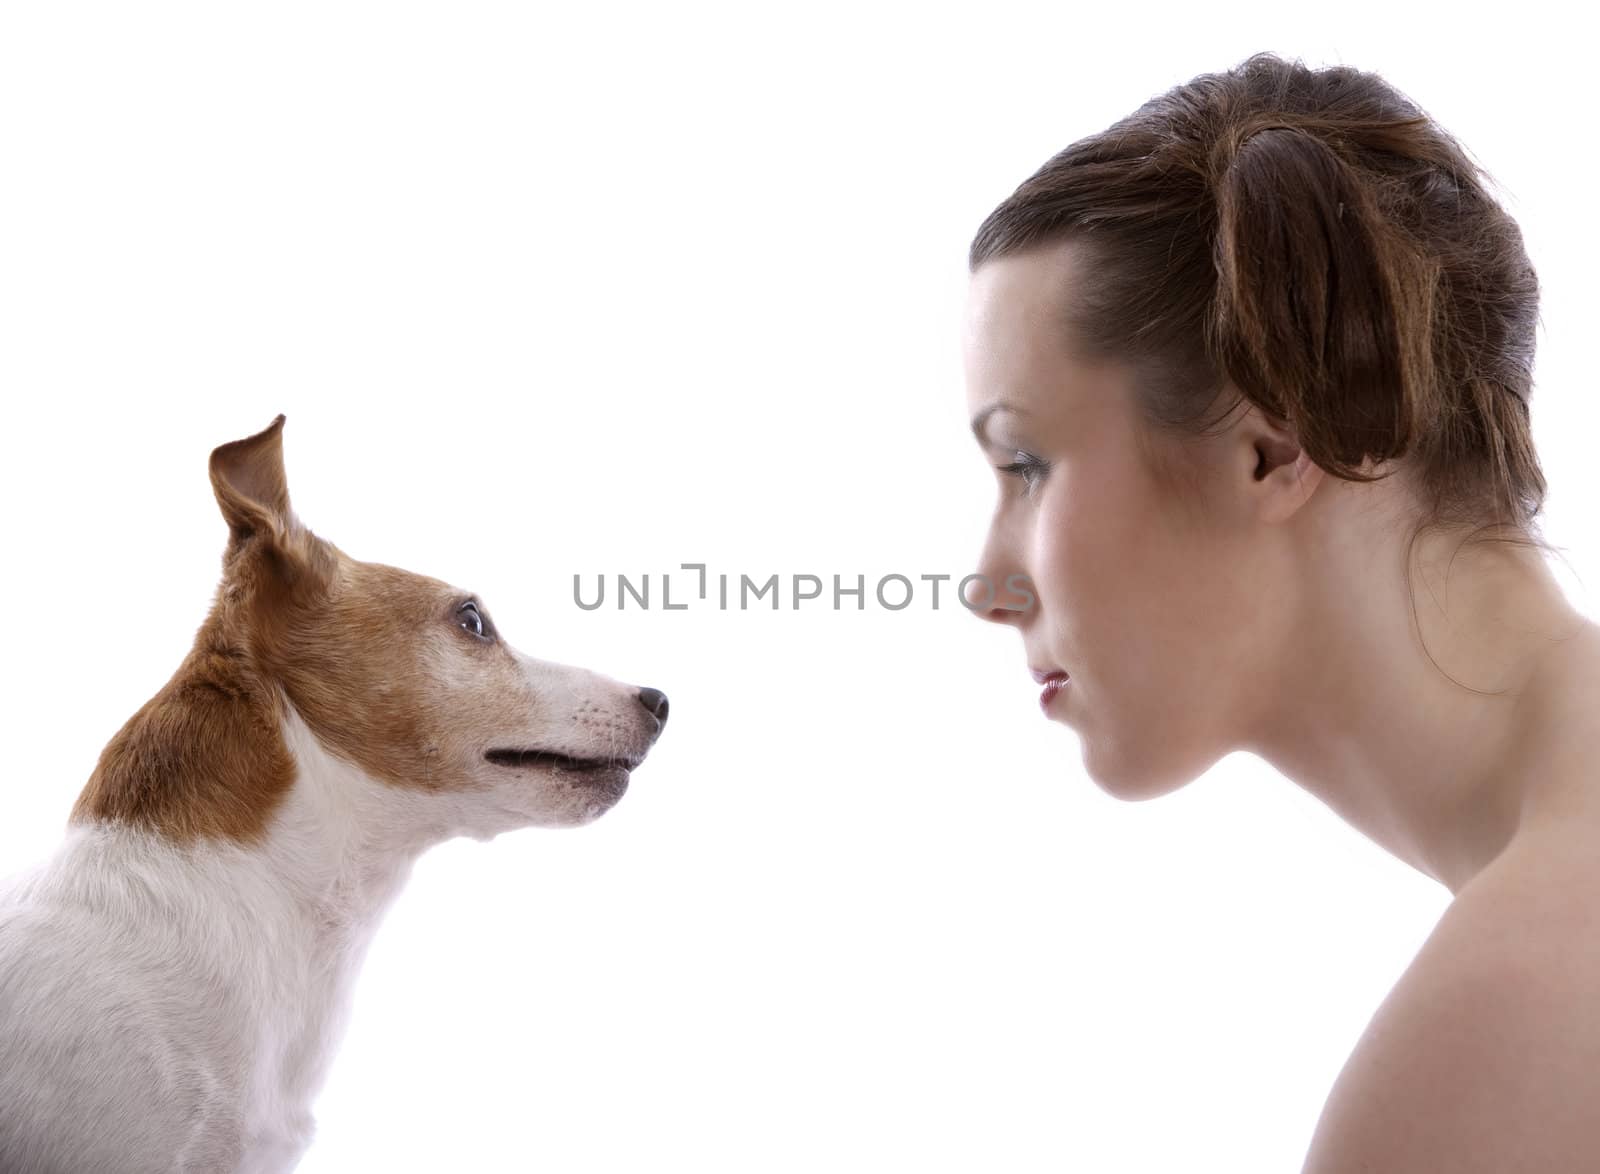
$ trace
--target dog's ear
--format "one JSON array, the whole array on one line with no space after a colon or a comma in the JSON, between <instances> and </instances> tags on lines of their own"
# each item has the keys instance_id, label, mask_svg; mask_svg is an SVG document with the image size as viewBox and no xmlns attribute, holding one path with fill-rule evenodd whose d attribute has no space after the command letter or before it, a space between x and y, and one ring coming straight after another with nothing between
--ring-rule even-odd
<instances>
[{"instance_id":1,"label":"dog's ear","mask_svg":"<svg viewBox=\"0 0 1600 1174\"><path fill-rule=\"evenodd\" d=\"M209 464L210 479L221 511L230 528L230 551L253 538L262 538L270 542L285 537L293 524L282 452L282 430L286 418L281 412L267 428L249 437L221 445L211 452Z\"/></svg>"},{"instance_id":2,"label":"dog's ear","mask_svg":"<svg viewBox=\"0 0 1600 1174\"><path fill-rule=\"evenodd\" d=\"M312 572L312 578L325 578L332 564L325 546L300 523L291 508L283 460L282 433L285 417L281 412L267 428L249 437L220 445L210 454L209 471L214 493L230 532L224 563L229 568L246 548L256 549L291 580L301 579L304 572Z\"/></svg>"}]
</instances>

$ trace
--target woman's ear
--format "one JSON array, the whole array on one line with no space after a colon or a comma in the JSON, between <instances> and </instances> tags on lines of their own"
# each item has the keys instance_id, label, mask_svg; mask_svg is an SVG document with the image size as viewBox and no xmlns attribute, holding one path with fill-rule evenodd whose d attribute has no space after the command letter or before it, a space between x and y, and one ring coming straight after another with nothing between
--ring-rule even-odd
<instances>
[{"instance_id":1,"label":"woman's ear","mask_svg":"<svg viewBox=\"0 0 1600 1174\"><path fill-rule=\"evenodd\" d=\"M1257 498L1265 519L1276 521L1291 516L1310 499L1325 476L1324 471L1313 461L1292 430L1268 418L1265 413L1252 406L1245 428L1254 452L1255 466L1252 472L1252 496Z\"/></svg>"}]
</instances>

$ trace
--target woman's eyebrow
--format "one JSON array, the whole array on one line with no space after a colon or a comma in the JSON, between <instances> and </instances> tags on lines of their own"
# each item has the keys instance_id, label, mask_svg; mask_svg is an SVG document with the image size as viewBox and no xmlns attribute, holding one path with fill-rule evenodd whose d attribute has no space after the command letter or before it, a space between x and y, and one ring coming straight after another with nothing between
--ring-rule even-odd
<instances>
[{"instance_id":1,"label":"woman's eyebrow","mask_svg":"<svg viewBox=\"0 0 1600 1174\"><path fill-rule=\"evenodd\" d=\"M1004 411L1019 415L1027 415L1026 410L1017 404L1002 400L986 406L973 417L971 424L973 434L981 445L989 445L993 443L983 432L990 416L997 412Z\"/></svg>"}]
</instances>

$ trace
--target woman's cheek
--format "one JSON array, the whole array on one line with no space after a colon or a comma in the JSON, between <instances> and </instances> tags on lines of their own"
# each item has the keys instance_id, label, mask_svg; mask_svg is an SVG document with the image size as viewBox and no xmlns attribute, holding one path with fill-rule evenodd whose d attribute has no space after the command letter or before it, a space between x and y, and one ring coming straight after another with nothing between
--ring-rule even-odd
<instances>
[{"instance_id":1,"label":"woman's cheek","mask_svg":"<svg viewBox=\"0 0 1600 1174\"><path fill-rule=\"evenodd\" d=\"M1062 507L1060 494L1041 503L1037 526L1034 565L1036 576L1042 580L1037 590L1042 600L1061 600L1074 598L1077 593L1071 584L1083 569L1079 567L1080 553L1073 548L1081 542L1081 526L1076 525L1069 508Z\"/></svg>"}]
</instances>

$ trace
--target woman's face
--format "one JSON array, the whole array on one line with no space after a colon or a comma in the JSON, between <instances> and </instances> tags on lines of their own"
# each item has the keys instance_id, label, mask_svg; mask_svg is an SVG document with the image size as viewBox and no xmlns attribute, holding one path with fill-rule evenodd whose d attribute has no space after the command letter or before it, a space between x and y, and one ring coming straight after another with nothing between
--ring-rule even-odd
<instances>
[{"instance_id":1,"label":"woman's face","mask_svg":"<svg viewBox=\"0 0 1600 1174\"><path fill-rule=\"evenodd\" d=\"M1271 569L1251 547L1246 508L1228 505L1227 478L1250 479L1255 450L1229 433L1192 447L1179 482L1206 488L1209 507L1155 479L1144 451L1129 375L1120 365L1082 363L1069 354L1058 308L1078 280L1071 248L1053 247L985 262L971 278L964 351L969 407L984 455L996 469L998 498L978 570L996 589L992 605L982 608L983 586L973 583L965 593L976 614L1020 631L1027 669L1069 673L1070 681L1047 702L1046 715L1079 732L1086 770L1104 790L1131 798L1149 797L1183 785L1233 748L1250 700L1246 691L1279 622L1261 602L1271 589L1259 579ZM1035 600L1004 589L1012 574L1026 576ZM1144 442L1159 452L1159 437Z\"/></svg>"}]
</instances>

